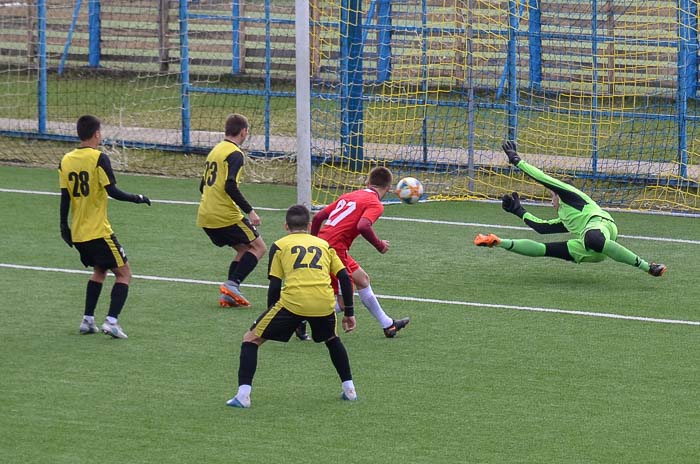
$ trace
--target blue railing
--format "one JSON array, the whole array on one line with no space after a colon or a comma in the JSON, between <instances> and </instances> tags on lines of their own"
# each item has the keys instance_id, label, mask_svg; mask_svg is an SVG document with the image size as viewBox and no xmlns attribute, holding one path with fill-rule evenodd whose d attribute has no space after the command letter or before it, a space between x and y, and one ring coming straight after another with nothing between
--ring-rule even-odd
<instances>
[{"instance_id":1,"label":"blue railing","mask_svg":"<svg viewBox=\"0 0 700 464\"><path fill-rule=\"evenodd\" d=\"M190 99L192 93L251 95L264 96L264 152L270 152L271 122L271 104L274 98L294 98L294 92L276 91L272 88L273 63L271 29L276 24L293 24L293 19L272 17L271 0L265 0L264 17L241 17L239 0L232 1L230 15L199 14L189 11L188 1L180 0L179 7L181 130L181 145L154 144L127 140L118 141L121 145L183 151L197 151L201 149L192 145ZM675 92L676 106L674 115L646 112L626 113L599 109L598 104L598 50L612 39L598 34L599 0L592 0L591 32L578 34L543 32L536 0L528 0L528 31L521 31L519 26L525 1L508 0L509 28L471 31L476 35L481 33L507 38L506 63L502 81L507 84L506 101L473 101L473 109L500 109L507 113L507 128L504 136L515 140L518 136L518 113L523 107L519 102L517 65L518 41L527 39L529 47L529 86L533 89L542 89L542 41L556 39L590 43L593 66L591 110L566 110L567 114L591 117L591 147L592 175L598 175L598 135L600 121L605 118L622 116L642 120L673 120L677 127L677 158L680 177L687 177L689 122L699 122L699 117L689 112L689 101L694 99L698 91L698 64L697 3L692 0L678 0L678 40L635 41L636 46L676 47L678 80ZM360 0L342 0L341 22L324 22L325 26L337 29L341 36L338 62L335 67L340 85L337 92L312 93L312 98L323 98L337 101L341 110L341 129L338 135L345 156L358 161L363 159L363 139L364 103L380 97L364 93L363 52L369 31L376 32L377 84L391 79L392 57L391 37L394 32L409 32L423 37L421 55L421 87L425 96L430 85L427 69L427 37L434 33L467 34L467 28L436 28L428 25L428 0L420 1L422 21L417 25L395 24L392 20L392 6L390 0L371 0L374 10L362 21ZM219 20L231 23L232 38L231 71L234 75L241 73L240 38L245 24L264 24L266 41L264 59L266 71L263 90L192 86L190 78L189 24L197 20ZM37 105L37 133L4 130L1 134L63 140L64 136L47 134L47 0L37 0L38 34L37 61L38 68ZM89 0L89 45L88 66L100 67L100 0ZM434 100L423 97L415 98L396 98L396 102L443 107L459 107L467 110L467 101ZM428 152L429 139L428 120L424 118L421 131L424 164L429 165ZM59 70L63 69L80 2L76 5ZM565 111L557 108L547 108L549 112Z\"/></svg>"}]
</instances>

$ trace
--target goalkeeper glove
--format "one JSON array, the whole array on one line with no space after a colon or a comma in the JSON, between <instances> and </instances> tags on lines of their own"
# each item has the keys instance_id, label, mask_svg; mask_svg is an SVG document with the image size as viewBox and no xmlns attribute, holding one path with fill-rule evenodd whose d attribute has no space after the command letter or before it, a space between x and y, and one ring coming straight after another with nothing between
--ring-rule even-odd
<instances>
[{"instance_id":1,"label":"goalkeeper glove","mask_svg":"<svg viewBox=\"0 0 700 464\"><path fill-rule=\"evenodd\" d=\"M516 144L514 141L510 141L503 142L502 147L508 158L509 162L515 166L521 161L521 159L518 154Z\"/></svg>"},{"instance_id":2,"label":"goalkeeper glove","mask_svg":"<svg viewBox=\"0 0 700 464\"><path fill-rule=\"evenodd\" d=\"M69 247L73 247L73 243L72 238L71 231L68 225L64 223L62 223L60 228L61 234L61 236L64 241Z\"/></svg>"},{"instance_id":3,"label":"goalkeeper glove","mask_svg":"<svg viewBox=\"0 0 700 464\"><path fill-rule=\"evenodd\" d=\"M521 218L523 217L526 211L520 202L519 195L516 191L511 194L507 194L502 197L502 207L504 211L511 213Z\"/></svg>"},{"instance_id":4,"label":"goalkeeper glove","mask_svg":"<svg viewBox=\"0 0 700 464\"><path fill-rule=\"evenodd\" d=\"M137 196L136 194L136 199L135 203L139 204L144 203L148 205L149 206L151 206L151 202L149 198L144 195L140 194L138 194Z\"/></svg>"}]
</instances>

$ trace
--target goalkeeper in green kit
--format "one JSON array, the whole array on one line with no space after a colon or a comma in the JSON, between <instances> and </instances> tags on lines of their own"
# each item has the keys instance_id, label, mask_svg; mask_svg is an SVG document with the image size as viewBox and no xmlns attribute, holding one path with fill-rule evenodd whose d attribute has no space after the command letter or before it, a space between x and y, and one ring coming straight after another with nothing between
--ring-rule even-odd
<instances>
[{"instance_id":1,"label":"goalkeeper in green kit","mask_svg":"<svg viewBox=\"0 0 700 464\"><path fill-rule=\"evenodd\" d=\"M520 202L518 192L502 196L502 206L504 210L519 217L531 228L541 234L563 233L568 232L577 237L563 242L542 243L526 239L502 239L493 234L484 235L480 234L475 237L474 244L478 246L497 247L519 254L532 257L552 257L580 263L585 262L599 262L608 257L616 261L636 267L656 277L662 276L666 270L665 264L649 263L616 242L618 232L616 224L609 213L597 205L589 196L572 186L548 175L520 158L517 152L515 141L507 141L502 145L510 163L552 192L552 203L558 214L557 219L543 220L526 211Z\"/></svg>"}]
</instances>

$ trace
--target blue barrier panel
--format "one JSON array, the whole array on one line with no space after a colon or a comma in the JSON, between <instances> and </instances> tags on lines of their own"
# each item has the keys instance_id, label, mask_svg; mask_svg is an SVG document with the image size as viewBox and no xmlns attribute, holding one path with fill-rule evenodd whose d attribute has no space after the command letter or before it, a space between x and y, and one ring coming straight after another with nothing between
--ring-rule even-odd
<instances>
[{"instance_id":1,"label":"blue barrier panel","mask_svg":"<svg viewBox=\"0 0 700 464\"><path fill-rule=\"evenodd\" d=\"M101 9L99 0L89 0L89 18L88 22L89 36L89 50L88 63L90 67L96 68L100 66L101 52Z\"/></svg>"},{"instance_id":2,"label":"blue barrier panel","mask_svg":"<svg viewBox=\"0 0 700 464\"><path fill-rule=\"evenodd\" d=\"M72 17L65 43L63 53L62 53L58 69L58 74L62 75L69 51L72 40L72 38L77 22L82 3L82 0L77 0L74 8Z\"/></svg>"},{"instance_id":3,"label":"blue barrier panel","mask_svg":"<svg viewBox=\"0 0 700 464\"><path fill-rule=\"evenodd\" d=\"M363 160L363 131L363 66L361 53L362 39L362 25L361 20L362 4L361 0L342 0L341 5L340 44L340 67L339 72L341 76L341 144L344 155L355 163Z\"/></svg>"},{"instance_id":4,"label":"blue barrier panel","mask_svg":"<svg viewBox=\"0 0 700 464\"><path fill-rule=\"evenodd\" d=\"M190 105L189 94L190 90L189 67L188 21L188 4L187 0L181 0L179 6L179 11L180 29L179 33L180 39L180 50L181 104L181 116L182 144L186 151L191 144L190 133Z\"/></svg>"},{"instance_id":5,"label":"blue barrier panel","mask_svg":"<svg viewBox=\"0 0 700 464\"><path fill-rule=\"evenodd\" d=\"M391 45L392 37L392 4L390 0L378 0L377 9L378 7L377 23L379 27L377 35L378 58L377 67L377 81L381 83L391 80L392 60L392 49Z\"/></svg>"},{"instance_id":6,"label":"blue barrier panel","mask_svg":"<svg viewBox=\"0 0 700 464\"><path fill-rule=\"evenodd\" d=\"M37 90L38 96L37 100L38 104L38 132L42 134L46 133L47 127L47 58L46 35L47 15L46 0L37 0L38 51L38 86Z\"/></svg>"}]
</instances>

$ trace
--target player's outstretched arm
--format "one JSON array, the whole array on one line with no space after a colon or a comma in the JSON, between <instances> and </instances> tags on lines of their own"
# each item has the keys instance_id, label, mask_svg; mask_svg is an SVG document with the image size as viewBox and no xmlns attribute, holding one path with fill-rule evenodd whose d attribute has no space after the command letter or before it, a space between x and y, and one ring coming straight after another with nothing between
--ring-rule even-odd
<instances>
[{"instance_id":1,"label":"player's outstretched arm","mask_svg":"<svg viewBox=\"0 0 700 464\"><path fill-rule=\"evenodd\" d=\"M567 199L572 195L575 197L581 196L582 192L545 173L540 169L531 165L521 158L517 151L515 142L511 141L505 141L502 146L510 163L519 168L522 172L535 181L552 191L556 193L569 204L573 205L582 202L579 198Z\"/></svg>"},{"instance_id":2,"label":"player's outstretched arm","mask_svg":"<svg viewBox=\"0 0 700 464\"><path fill-rule=\"evenodd\" d=\"M126 201L138 204L144 203L150 206L151 202L147 196L140 194L133 194L125 192L121 190L114 184L109 184L106 188L108 195L116 200L121 201Z\"/></svg>"},{"instance_id":3,"label":"player's outstretched arm","mask_svg":"<svg viewBox=\"0 0 700 464\"><path fill-rule=\"evenodd\" d=\"M116 186L116 180L109 158L105 153L100 153L98 160L98 167L101 167L110 182L105 188L109 196L119 201L127 201L135 203L143 203L151 205L150 199L144 195L134 194L128 193L121 190Z\"/></svg>"},{"instance_id":4,"label":"player's outstretched arm","mask_svg":"<svg viewBox=\"0 0 700 464\"><path fill-rule=\"evenodd\" d=\"M389 242L385 240L381 240L376 234L372 226L372 222L366 218L361 218L357 225L357 231L373 246L382 254L387 252L389 248Z\"/></svg>"},{"instance_id":5,"label":"player's outstretched arm","mask_svg":"<svg viewBox=\"0 0 700 464\"><path fill-rule=\"evenodd\" d=\"M507 194L502 197L502 207L505 211L513 214L519 217L531 228L540 234L545 234L564 233L568 231L559 217L551 220L544 220L537 217L531 213L527 212L520 202L519 194L516 191L511 194Z\"/></svg>"},{"instance_id":6,"label":"player's outstretched arm","mask_svg":"<svg viewBox=\"0 0 700 464\"><path fill-rule=\"evenodd\" d=\"M528 211L523 217L524 223L539 234L552 234L569 232L567 228L564 225L560 218L545 220L539 218Z\"/></svg>"}]
</instances>

